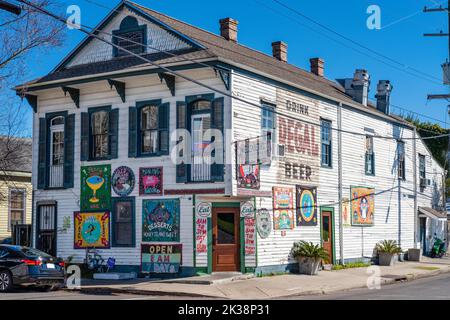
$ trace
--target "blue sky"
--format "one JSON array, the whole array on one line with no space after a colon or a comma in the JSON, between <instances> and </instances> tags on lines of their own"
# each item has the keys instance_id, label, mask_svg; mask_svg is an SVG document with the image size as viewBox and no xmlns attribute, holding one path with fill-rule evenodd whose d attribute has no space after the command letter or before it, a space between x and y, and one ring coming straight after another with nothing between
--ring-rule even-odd
<instances>
[{"instance_id":1,"label":"blue sky","mask_svg":"<svg viewBox=\"0 0 450 320\"><path fill-rule=\"evenodd\" d=\"M135 0L140 4L212 32L219 33L219 18L230 17L239 20L239 32L238 39L240 43L266 53L271 54L271 42L281 40L288 43L288 61L304 69L309 69L309 57L321 57L325 59L325 76L331 79L351 77L355 69L362 68L367 69L371 75L372 81L370 94L372 99L376 92L376 83L381 79L390 79L394 87L392 98L392 104L444 121L446 117L447 101L427 101L427 94L447 93L449 89L441 84L442 73L440 65L445 61L448 55L448 43L445 37L423 37L423 32L438 32L447 28L447 18L445 13L422 13L423 6L434 7L438 3L445 5L447 1L437 0L399 0L395 1L383 0L349 0L341 1L319 0L312 1L300 0L279 0L290 7L363 45L372 49L394 60L386 62L395 68L378 61L385 60L369 52L322 29L271 0L229 0L225 1L185 0L167 0L161 1ZM68 31L68 38L64 47L54 50L49 54L30 59L30 79L46 74L85 36L79 30ZM94 26L109 12L105 7L113 8L120 0L91 0L69 1L58 0L63 5L78 4L82 12L82 24ZM366 21L369 16L366 12L369 5L378 5L381 10L381 30L369 30L366 25ZM412 67L434 78L431 79L410 75ZM350 48L356 48L359 52ZM394 112L400 111L394 108Z\"/></svg>"}]
</instances>

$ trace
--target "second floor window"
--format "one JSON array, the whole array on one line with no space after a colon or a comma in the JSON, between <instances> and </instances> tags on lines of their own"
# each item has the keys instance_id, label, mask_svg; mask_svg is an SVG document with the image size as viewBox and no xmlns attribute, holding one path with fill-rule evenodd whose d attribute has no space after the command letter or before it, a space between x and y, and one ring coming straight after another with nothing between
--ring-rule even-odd
<instances>
[{"instance_id":1,"label":"second floor window","mask_svg":"<svg viewBox=\"0 0 450 320\"><path fill-rule=\"evenodd\" d=\"M8 226L9 230L13 230L13 226L17 224L23 224L25 221L25 194L26 194L24 190L10 190L9 201L9 224Z\"/></svg>"},{"instance_id":2,"label":"second floor window","mask_svg":"<svg viewBox=\"0 0 450 320\"><path fill-rule=\"evenodd\" d=\"M419 155L419 172L420 184L424 186L425 186L426 172L426 159L425 155Z\"/></svg>"},{"instance_id":3,"label":"second floor window","mask_svg":"<svg viewBox=\"0 0 450 320\"><path fill-rule=\"evenodd\" d=\"M113 56L116 57L128 56L131 55L127 51L137 54L141 54L146 52L145 47L147 43L146 36L147 38L147 28L145 24L140 26L137 19L132 16L126 16L122 21L120 25L120 30L113 30L113 43L128 51L121 50L117 47L113 47Z\"/></svg>"},{"instance_id":4,"label":"second floor window","mask_svg":"<svg viewBox=\"0 0 450 320\"><path fill-rule=\"evenodd\" d=\"M91 153L92 159L103 159L108 157L109 153L109 130L110 132L109 123L109 113L106 111L99 111L91 113L91 128L92 146Z\"/></svg>"},{"instance_id":5,"label":"second floor window","mask_svg":"<svg viewBox=\"0 0 450 320\"><path fill-rule=\"evenodd\" d=\"M403 141L398 141L397 144L397 158L398 174L398 178L404 180L405 180L405 145Z\"/></svg>"},{"instance_id":6,"label":"second floor window","mask_svg":"<svg viewBox=\"0 0 450 320\"><path fill-rule=\"evenodd\" d=\"M321 162L322 166L329 167L333 166L332 165L332 125L331 121L325 120L321 120Z\"/></svg>"},{"instance_id":7,"label":"second floor window","mask_svg":"<svg viewBox=\"0 0 450 320\"><path fill-rule=\"evenodd\" d=\"M64 170L64 126L65 120L63 116L57 116L50 120L50 152L49 183L49 188L56 188L63 187L64 179L63 180Z\"/></svg>"},{"instance_id":8,"label":"second floor window","mask_svg":"<svg viewBox=\"0 0 450 320\"><path fill-rule=\"evenodd\" d=\"M365 170L366 174L373 175L375 174L375 158L373 142L373 137L371 136L366 136L365 155Z\"/></svg>"}]
</instances>

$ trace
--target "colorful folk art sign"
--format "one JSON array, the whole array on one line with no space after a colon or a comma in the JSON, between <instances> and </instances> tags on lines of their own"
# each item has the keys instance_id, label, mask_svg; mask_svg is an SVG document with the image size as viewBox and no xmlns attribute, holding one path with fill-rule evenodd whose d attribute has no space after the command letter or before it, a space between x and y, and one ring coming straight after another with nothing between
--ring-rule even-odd
<instances>
[{"instance_id":1,"label":"colorful folk art sign","mask_svg":"<svg viewBox=\"0 0 450 320\"><path fill-rule=\"evenodd\" d=\"M293 193L293 188L277 187L273 187L273 208L274 212L273 214L274 226L274 230L293 229L295 224L294 212Z\"/></svg>"},{"instance_id":2,"label":"colorful folk art sign","mask_svg":"<svg viewBox=\"0 0 450 320\"><path fill-rule=\"evenodd\" d=\"M135 176L131 168L126 166L122 166L115 169L112 176L112 187L115 193L120 196L124 197L129 195L133 191L135 184Z\"/></svg>"},{"instance_id":3,"label":"colorful folk art sign","mask_svg":"<svg viewBox=\"0 0 450 320\"><path fill-rule=\"evenodd\" d=\"M95 166L81 166L80 203L80 211L101 210L105 210L110 208L111 198L111 165L99 165Z\"/></svg>"},{"instance_id":4,"label":"colorful folk art sign","mask_svg":"<svg viewBox=\"0 0 450 320\"><path fill-rule=\"evenodd\" d=\"M139 195L152 195L159 196L163 195L163 167L150 167L146 168L139 168Z\"/></svg>"},{"instance_id":5,"label":"colorful folk art sign","mask_svg":"<svg viewBox=\"0 0 450 320\"><path fill-rule=\"evenodd\" d=\"M256 223L257 231L261 238L264 239L268 237L272 231L272 224L270 212L267 209L263 208L259 209L256 215Z\"/></svg>"},{"instance_id":6,"label":"colorful folk art sign","mask_svg":"<svg viewBox=\"0 0 450 320\"><path fill-rule=\"evenodd\" d=\"M169 245L157 244L141 244L141 271L144 273L169 273L171 274L178 273L182 262L182 245L180 244Z\"/></svg>"},{"instance_id":7,"label":"colorful folk art sign","mask_svg":"<svg viewBox=\"0 0 450 320\"><path fill-rule=\"evenodd\" d=\"M202 266L207 265L207 254L208 250L207 246L208 234L208 220L211 216L212 212L212 204L209 202L201 202L197 204L195 220L195 229L196 249L196 260L197 266Z\"/></svg>"},{"instance_id":8,"label":"colorful folk art sign","mask_svg":"<svg viewBox=\"0 0 450 320\"><path fill-rule=\"evenodd\" d=\"M143 200L143 211L142 242L180 242L180 199L160 199L158 200Z\"/></svg>"},{"instance_id":9,"label":"colorful folk art sign","mask_svg":"<svg viewBox=\"0 0 450 320\"><path fill-rule=\"evenodd\" d=\"M350 204L350 200L347 198L342 198L342 207L341 205L342 211L342 222L343 226L351 226L351 219Z\"/></svg>"},{"instance_id":10,"label":"colorful folk art sign","mask_svg":"<svg viewBox=\"0 0 450 320\"><path fill-rule=\"evenodd\" d=\"M297 226L317 226L317 187L312 187L296 186L296 200L297 222Z\"/></svg>"},{"instance_id":11,"label":"colorful folk art sign","mask_svg":"<svg viewBox=\"0 0 450 320\"><path fill-rule=\"evenodd\" d=\"M253 217L245 217L244 220L244 226L245 230L244 235L244 240L245 244L244 251L246 256L252 256L256 254L256 219Z\"/></svg>"},{"instance_id":12,"label":"colorful folk art sign","mask_svg":"<svg viewBox=\"0 0 450 320\"><path fill-rule=\"evenodd\" d=\"M251 201L246 201L248 202L241 203L240 217L249 218L254 218L255 214L255 211L254 206Z\"/></svg>"},{"instance_id":13,"label":"colorful folk art sign","mask_svg":"<svg viewBox=\"0 0 450 320\"><path fill-rule=\"evenodd\" d=\"M258 190L260 189L260 166L258 165L239 165L238 168L238 188Z\"/></svg>"},{"instance_id":14,"label":"colorful folk art sign","mask_svg":"<svg viewBox=\"0 0 450 320\"><path fill-rule=\"evenodd\" d=\"M374 197L375 189L366 187L351 187L351 217L353 226L374 226Z\"/></svg>"},{"instance_id":15,"label":"colorful folk art sign","mask_svg":"<svg viewBox=\"0 0 450 320\"><path fill-rule=\"evenodd\" d=\"M104 211L102 212L74 212L74 249L99 248L110 248L110 211Z\"/></svg>"}]
</instances>

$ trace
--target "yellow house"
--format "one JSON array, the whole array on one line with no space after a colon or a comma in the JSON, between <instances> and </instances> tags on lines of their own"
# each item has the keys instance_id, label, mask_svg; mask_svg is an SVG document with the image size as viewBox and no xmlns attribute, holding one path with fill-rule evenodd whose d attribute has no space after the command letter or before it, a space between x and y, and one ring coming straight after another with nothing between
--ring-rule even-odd
<instances>
[{"instance_id":1,"label":"yellow house","mask_svg":"<svg viewBox=\"0 0 450 320\"><path fill-rule=\"evenodd\" d=\"M12 236L13 225L20 224L31 224L32 210L31 160L32 156L32 148L31 139L27 139L3 136L0 136L0 241Z\"/></svg>"}]
</instances>

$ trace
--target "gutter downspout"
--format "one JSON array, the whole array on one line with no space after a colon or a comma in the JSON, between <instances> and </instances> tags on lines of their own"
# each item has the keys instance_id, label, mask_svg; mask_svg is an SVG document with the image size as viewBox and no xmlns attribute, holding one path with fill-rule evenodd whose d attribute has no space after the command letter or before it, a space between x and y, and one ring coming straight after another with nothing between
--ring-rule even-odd
<instances>
[{"instance_id":1,"label":"gutter downspout","mask_svg":"<svg viewBox=\"0 0 450 320\"><path fill-rule=\"evenodd\" d=\"M417 239L418 232L417 227L418 229L418 202L417 195L418 197L417 186L417 161L416 140L416 136L417 130L414 126L413 137L413 169L413 175L414 195L414 249L418 249L417 248L418 237Z\"/></svg>"},{"instance_id":2,"label":"gutter downspout","mask_svg":"<svg viewBox=\"0 0 450 320\"><path fill-rule=\"evenodd\" d=\"M339 214L339 237L340 259L340 263L344 266L344 255L343 240L342 205L342 196L343 192L342 187L342 130L342 103L339 103L338 108L338 200L339 206L338 210Z\"/></svg>"}]
</instances>

